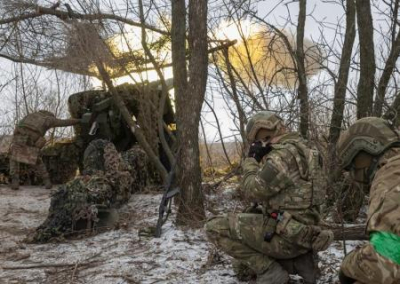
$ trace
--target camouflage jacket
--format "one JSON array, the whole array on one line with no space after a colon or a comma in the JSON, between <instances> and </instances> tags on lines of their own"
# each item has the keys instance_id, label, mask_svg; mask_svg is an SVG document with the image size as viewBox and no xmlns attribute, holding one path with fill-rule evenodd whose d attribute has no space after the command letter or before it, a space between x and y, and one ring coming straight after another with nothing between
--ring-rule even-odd
<instances>
[{"instance_id":1,"label":"camouflage jacket","mask_svg":"<svg viewBox=\"0 0 400 284\"><path fill-rule=\"evenodd\" d=\"M369 207L368 211L367 232L369 233L374 231L391 232L400 236L400 225L399 227L400 219L400 154L398 154L387 160L386 164L378 170L371 185Z\"/></svg>"},{"instance_id":2,"label":"camouflage jacket","mask_svg":"<svg viewBox=\"0 0 400 284\"><path fill-rule=\"evenodd\" d=\"M50 128L67 126L71 126L79 123L80 119L59 119L53 116L49 116L44 114L40 112L35 112L30 114L29 114L22 119L17 125L16 130L16 135L23 131L23 134L32 134L29 136L35 136L37 137L45 135L46 131L50 129Z\"/></svg>"},{"instance_id":3,"label":"camouflage jacket","mask_svg":"<svg viewBox=\"0 0 400 284\"><path fill-rule=\"evenodd\" d=\"M253 158L247 158L244 163L243 167L244 173L242 183L242 187L246 196L251 200L261 202L267 211L274 210L284 210L290 213L302 223L311 224L317 224L319 220L318 206L322 204L325 197L325 187L323 186L321 165L318 152L306 146L305 141L296 133L290 133L283 136L278 144L273 144L273 150L262 159L260 164Z\"/></svg>"}]
</instances>

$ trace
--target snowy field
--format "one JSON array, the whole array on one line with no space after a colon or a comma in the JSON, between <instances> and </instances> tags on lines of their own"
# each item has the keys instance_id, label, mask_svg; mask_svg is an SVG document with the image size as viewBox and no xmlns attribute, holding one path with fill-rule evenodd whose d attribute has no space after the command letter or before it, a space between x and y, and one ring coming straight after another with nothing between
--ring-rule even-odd
<instances>
[{"instance_id":1,"label":"snowy field","mask_svg":"<svg viewBox=\"0 0 400 284\"><path fill-rule=\"evenodd\" d=\"M156 224L161 194L138 194L133 196L128 204L120 210L121 220L118 228L82 238L41 245L27 244L23 241L46 217L50 199L50 191L36 187L23 187L18 191L13 191L3 185L0 190L0 283L108 283L112 284L139 283L245 283L237 281L230 265L230 257L218 251L207 241L203 230L177 228L174 224L174 215L170 216L168 222L164 225L162 237L158 239L138 236L139 229ZM343 256L343 246L341 242L334 242L328 250L319 254L322 273L319 283L338 283L337 272ZM232 211L241 206L232 197L232 189L234 185L227 185L224 190L207 196L207 214ZM352 250L357 242L347 242L347 251ZM292 283L302 283L294 275Z\"/></svg>"}]
</instances>

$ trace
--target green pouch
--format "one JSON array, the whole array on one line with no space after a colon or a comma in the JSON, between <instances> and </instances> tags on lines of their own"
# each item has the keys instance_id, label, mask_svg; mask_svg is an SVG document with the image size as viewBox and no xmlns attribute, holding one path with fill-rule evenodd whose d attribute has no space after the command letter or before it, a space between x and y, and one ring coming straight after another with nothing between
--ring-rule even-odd
<instances>
[{"instance_id":1,"label":"green pouch","mask_svg":"<svg viewBox=\"0 0 400 284\"><path fill-rule=\"evenodd\" d=\"M376 252L381 255L389 259L400 266L400 236L389 232L373 232L370 236L370 241Z\"/></svg>"}]
</instances>

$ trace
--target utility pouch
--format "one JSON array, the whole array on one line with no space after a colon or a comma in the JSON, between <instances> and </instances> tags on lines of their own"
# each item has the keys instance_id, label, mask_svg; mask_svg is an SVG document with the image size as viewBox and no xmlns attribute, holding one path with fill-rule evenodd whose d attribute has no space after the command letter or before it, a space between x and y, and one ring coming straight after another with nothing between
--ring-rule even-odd
<instances>
[{"instance_id":1,"label":"utility pouch","mask_svg":"<svg viewBox=\"0 0 400 284\"><path fill-rule=\"evenodd\" d=\"M266 242L270 242L275 234L277 227L278 223L282 220L282 215L283 217L284 212L280 211L274 211L270 213L269 212L266 222L264 237L264 241Z\"/></svg>"},{"instance_id":2,"label":"utility pouch","mask_svg":"<svg viewBox=\"0 0 400 284\"><path fill-rule=\"evenodd\" d=\"M39 154L39 149L35 147L27 146L28 145L13 144L11 148L11 154L10 158L20 163L34 165L36 164Z\"/></svg>"},{"instance_id":3,"label":"utility pouch","mask_svg":"<svg viewBox=\"0 0 400 284\"><path fill-rule=\"evenodd\" d=\"M281 237L287 241L294 244L307 249L311 249L313 237L315 236L316 231L319 227L308 225L301 223L292 217L291 213L283 212L281 221L277 224L276 233Z\"/></svg>"}]
</instances>

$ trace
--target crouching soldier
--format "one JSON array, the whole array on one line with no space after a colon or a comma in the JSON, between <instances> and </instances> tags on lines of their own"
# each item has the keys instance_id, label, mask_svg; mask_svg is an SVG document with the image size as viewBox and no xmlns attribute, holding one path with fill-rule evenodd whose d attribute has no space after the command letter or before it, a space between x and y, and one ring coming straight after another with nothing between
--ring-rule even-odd
<instances>
[{"instance_id":1,"label":"crouching soldier","mask_svg":"<svg viewBox=\"0 0 400 284\"><path fill-rule=\"evenodd\" d=\"M333 239L333 233L328 230L322 230L318 225L320 219L319 206L323 203L325 194L320 173L320 161L318 152L309 148L297 133L288 133L282 119L270 111L263 111L251 118L246 128L248 141L251 145L248 156L245 160L243 166L242 189L248 200L259 204L260 214L254 213L254 210L248 210L249 213L231 214L212 218L205 224L205 229L210 240L227 253L235 258L234 269L252 271L257 277L257 283L272 283L276 284L287 283L289 279L289 274L298 274L303 277L305 283L315 283L317 276L317 269L313 253L327 248Z\"/></svg>"},{"instance_id":2,"label":"crouching soldier","mask_svg":"<svg viewBox=\"0 0 400 284\"><path fill-rule=\"evenodd\" d=\"M349 172L354 182L369 186L370 196L366 231L369 235L371 241L362 247L355 250L346 256L341 266L339 277L342 284L353 283L375 284L380 283L386 284L395 283L400 283L400 153L400 133L384 119L373 117L368 117L359 120L341 135L337 146L339 157L341 157L341 167Z\"/></svg>"},{"instance_id":3,"label":"crouching soldier","mask_svg":"<svg viewBox=\"0 0 400 284\"><path fill-rule=\"evenodd\" d=\"M44 137L45 134L50 128L70 126L78 124L81 120L77 119L57 119L54 114L48 111L41 110L37 112L31 113L24 117L17 125L14 132L10 155L10 174L12 181L11 188L15 190L19 189L19 163L34 165L38 174L43 178L46 188L51 188L52 186L49 175L40 155L40 149L45 145L46 141Z\"/></svg>"}]
</instances>

